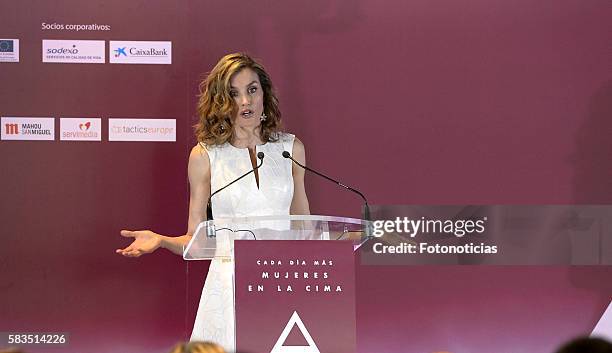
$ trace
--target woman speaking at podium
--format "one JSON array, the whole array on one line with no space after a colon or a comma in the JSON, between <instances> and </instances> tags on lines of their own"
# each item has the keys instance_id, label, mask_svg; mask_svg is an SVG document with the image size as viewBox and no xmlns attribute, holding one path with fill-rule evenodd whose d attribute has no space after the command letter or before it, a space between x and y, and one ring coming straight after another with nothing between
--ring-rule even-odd
<instances>
[{"instance_id":1,"label":"woman speaking at podium","mask_svg":"<svg viewBox=\"0 0 612 353\"><path fill-rule=\"evenodd\" d=\"M282 156L283 151L289 151L298 162L305 164L305 150L303 144L292 135L280 131L281 114L270 77L260 64L247 55L239 53L224 56L200 85L200 92L197 108L199 119L196 129L197 145L192 148L189 158L188 171L190 191L188 229L185 235L173 237L161 235L148 230L132 231L122 229L121 236L135 239L125 249L118 249L117 253L129 257L137 257L164 247L179 256L192 237L198 224L207 219L207 201L211 194L227 185L256 166L258 162L258 153L264 152L263 164L253 173L214 195L211 201L213 218L302 214L309 214L309 207L304 185L304 170ZM231 352L234 348L234 319L232 281L234 263L215 257L211 263L202 294L193 330L191 340L206 340L218 343Z\"/></svg>"}]
</instances>

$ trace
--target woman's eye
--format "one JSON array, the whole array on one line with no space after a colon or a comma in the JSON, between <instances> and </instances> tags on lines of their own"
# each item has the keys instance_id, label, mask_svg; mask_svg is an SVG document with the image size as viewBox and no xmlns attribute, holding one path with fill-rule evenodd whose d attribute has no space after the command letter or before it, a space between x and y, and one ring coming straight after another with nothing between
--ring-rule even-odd
<instances>
[{"instance_id":1,"label":"woman's eye","mask_svg":"<svg viewBox=\"0 0 612 353\"><path fill-rule=\"evenodd\" d=\"M257 90L257 88L255 87L250 87L248 92L251 94L255 93Z\"/></svg>"},{"instance_id":2,"label":"woman's eye","mask_svg":"<svg viewBox=\"0 0 612 353\"><path fill-rule=\"evenodd\" d=\"M233 91L230 91L229 96L235 98L237 96L237 92Z\"/></svg>"}]
</instances>

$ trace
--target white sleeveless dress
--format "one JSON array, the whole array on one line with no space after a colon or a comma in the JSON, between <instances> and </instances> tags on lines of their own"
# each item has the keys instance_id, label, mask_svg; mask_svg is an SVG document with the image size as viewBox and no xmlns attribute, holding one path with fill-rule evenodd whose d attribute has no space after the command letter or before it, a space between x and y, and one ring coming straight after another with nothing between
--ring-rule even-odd
<instances>
[{"instance_id":1,"label":"white sleeveless dress","mask_svg":"<svg viewBox=\"0 0 612 353\"><path fill-rule=\"evenodd\" d=\"M292 162L281 155L284 150L292 153L294 139L294 135L282 133L277 142L269 142L263 145L256 146L256 153L261 152L265 154L262 167L258 168L259 178L259 189L253 173L235 183L212 198L213 219L240 217L280 215L289 215L293 192ZM191 341L210 341L220 344L229 352L235 352L235 332L233 287L234 265L233 261L215 257L211 262L201 297L191 337ZM211 191L213 192L223 187L253 168L248 149L240 149L227 143L223 145L207 147L211 168Z\"/></svg>"}]
</instances>

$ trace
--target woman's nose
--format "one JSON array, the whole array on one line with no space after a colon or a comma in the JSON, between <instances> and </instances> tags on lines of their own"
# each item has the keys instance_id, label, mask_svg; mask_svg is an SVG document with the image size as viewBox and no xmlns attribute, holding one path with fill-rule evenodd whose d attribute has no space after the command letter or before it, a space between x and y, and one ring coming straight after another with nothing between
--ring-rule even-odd
<instances>
[{"instance_id":1,"label":"woman's nose","mask_svg":"<svg viewBox=\"0 0 612 353\"><path fill-rule=\"evenodd\" d=\"M240 98L240 104L244 106L250 104L250 99L249 95L241 95Z\"/></svg>"}]
</instances>

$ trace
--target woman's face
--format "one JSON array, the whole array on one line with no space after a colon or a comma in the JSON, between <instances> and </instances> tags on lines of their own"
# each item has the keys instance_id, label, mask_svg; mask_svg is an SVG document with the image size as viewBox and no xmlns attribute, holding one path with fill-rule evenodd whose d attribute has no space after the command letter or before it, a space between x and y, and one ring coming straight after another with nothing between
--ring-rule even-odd
<instances>
[{"instance_id":1,"label":"woman's face","mask_svg":"<svg viewBox=\"0 0 612 353\"><path fill-rule=\"evenodd\" d=\"M256 72L249 68L244 68L233 76L230 81L230 95L234 100L237 106L237 112L233 122L236 127L243 128L255 128L260 125L260 118L263 114L264 94L259 78Z\"/></svg>"}]
</instances>

